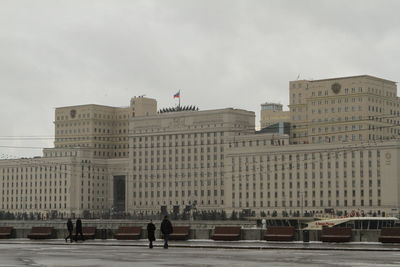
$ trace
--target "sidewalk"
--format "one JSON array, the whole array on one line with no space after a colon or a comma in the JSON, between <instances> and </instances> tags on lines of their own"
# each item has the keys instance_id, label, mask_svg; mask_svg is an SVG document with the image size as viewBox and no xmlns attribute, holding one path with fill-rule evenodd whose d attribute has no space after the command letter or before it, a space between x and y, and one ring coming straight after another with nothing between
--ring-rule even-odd
<instances>
[{"instance_id":1,"label":"sidewalk","mask_svg":"<svg viewBox=\"0 0 400 267\"><path fill-rule=\"evenodd\" d=\"M298 242L277 242L255 241L230 241L194 240L189 240L187 241L170 241L169 244L171 248L204 248L227 249L235 249L280 250L328 250L351 251L400 251L400 244L389 244L361 242L339 243L332 243L312 242L308 243ZM148 241L144 239L131 241L109 239L107 240L89 240L82 242L67 243L62 239L39 240L19 239L10 239L6 240L0 240L0 244L14 244L37 245L75 246L79 245L96 246L121 246L144 247L148 247ZM154 243L154 247L162 247L163 243L161 239Z\"/></svg>"}]
</instances>

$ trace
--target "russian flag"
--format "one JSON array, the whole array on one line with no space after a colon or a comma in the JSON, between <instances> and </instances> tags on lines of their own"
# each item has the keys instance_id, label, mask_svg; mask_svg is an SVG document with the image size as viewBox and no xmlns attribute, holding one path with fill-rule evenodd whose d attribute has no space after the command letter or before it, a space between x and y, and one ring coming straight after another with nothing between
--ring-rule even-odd
<instances>
[{"instance_id":1,"label":"russian flag","mask_svg":"<svg viewBox=\"0 0 400 267\"><path fill-rule=\"evenodd\" d=\"M180 98L180 91L177 92L177 93L173 95L173 98Z\"/></svg>"}]
</instances>

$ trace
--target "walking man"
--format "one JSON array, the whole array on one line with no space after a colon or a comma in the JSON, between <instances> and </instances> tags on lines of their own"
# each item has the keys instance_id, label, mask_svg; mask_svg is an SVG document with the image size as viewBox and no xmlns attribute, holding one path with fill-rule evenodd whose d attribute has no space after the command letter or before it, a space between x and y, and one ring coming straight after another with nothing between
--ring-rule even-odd
<instances>
[{"instance_id":1,"label":"walking man","mask_svg":"<svg viewBox=\"0 0 400 267\"><path fill-rule=\"evenodd\" d=\"M149 243L149 248L152 249L153 247L153 241L155 241L155 232L156 228L154 224L153 225L152 221L151 219L147 226L147 230Z\"/></svg>"},{"instance_id":2,"label":"walking man","mask_svg":"<svg viewBox=\"0 0 400 267\"><path fill-rule=\"evenodd\" d=\"M75 240L78 241L78 234L79 234L83 242L84 240L84 238L82 230L82 223L80 218L78 218L76 222L76 231Z\"/></svg>"},{"instance_id":3,"label":"walking man","mask_svg":"<svg viewBox=\"0 0 400 267\"><path fill-rule=\"evenodd\" d=\"M164 239L164 249L168 249L168 244L169 236L172 232L173 234L173 227L171 223L168 219L168 216L165 216L161 224L161 231L163 235Z\"/></svg>"},{"instance_id":4,"label":"walking man","mask_svg":"<svg viewBox=\"0 0 400 267\"><path fill-rule=\"evenodd\" d=\"M73 224L70 218L69 218L67 222L67 229L69 234L65 239L66 243L69 237L71 244L73 241Z\"/></svg>"}]
</instances>

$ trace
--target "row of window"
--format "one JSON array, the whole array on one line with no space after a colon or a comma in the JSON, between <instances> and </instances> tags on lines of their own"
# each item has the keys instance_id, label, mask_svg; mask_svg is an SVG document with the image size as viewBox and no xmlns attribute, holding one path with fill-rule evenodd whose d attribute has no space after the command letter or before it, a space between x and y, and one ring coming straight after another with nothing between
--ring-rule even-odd
<instances>
[{"instance_id":1,"label":"row of window","mask_svg":"<svg viewBox=\"0 0 400 267\"><path fill-rule=\"evenodd\" d=\"M156 201L158 202L152 201L133 201L133 205L135 209L145 209L150 206L155 206L156 203L156 208L159 209L160 205L165 205L169 202L169 205L178 205L180 204L184 206L185 205L189 205L193 203L191 200L187 201L183 200L179 201L173 201L171 200L167 201L163 200L165 201ZM213 203L210 199L206 200L200 199L202 200L198 199L197 200L193 200L198 204L205 205L214 205L214 207L218 209L222 208L220 206L216 207L218 205L224 205L224 200L222 199L220 200L214 199Z\"/></svg>"},{"instance_id":2,"label":"row of window","mask_svg":"<svg viewBox=\"0 0 400 267\"><path fill-rule=\"evenodd\" d=\"M259 156L249 156L245 157L241 156L232 156L232 165L236 159L239 163L244 162L248 163L250 162L257 163L267 161L265 162L273 161L277 161L281 162L286 160L290 161L294 160L298 161L303 160L309 160L309 159L313 160L318 159L323 160L324 158L329 160L330 159L337 159L341 158L345 159L350 158L354 159L357 158L364 158L364 156L370 158L375 157L380 158L381 154L380 150L374 150L376 151L368 150L355 150L351 151L346 151L324 152L314 152L306 153L302 152L294 154L284 153L276 153Z\"/></svg>"},{"instance_id":3,"label":"row of window","mask_svg":"<svg viewBox=\"0 0 400 267\"><path fill-rule=\"evenodd\" d=\"M29 212L29 208L30 210L41 209L60 209L64 208L65 209L67 208L67 204L65 203L58 203L58 206L57 203L38 203L40 204L35 203L35 204L10 204L2 204L1 206L3 210L5 209L7 210L18 209L22 210L26 212Z\"/></svg>"},{"instance_id":4,"label":"row of window","mask_svg":"<svg viewBox=\"0 0 400 267\"><path fill-rule=\"evenodd\" d=\"M280 183L276 182L272 183L268 182L266 184L266 190L272 190L267 192L269 197L270 192L273 192L277 190L289 189L293 189L294 187L299 188L307 189L311 188L312 189L316 189L318 184L314 181L306 181L302 182L298 181L296 183L292 182L282 182ZM341 184L337 179L335 183L334 182L335 187L332 186L333 183L330 181L326 182L320 181L319 185L319 189L328 188L346 189L352 187L353 188L357 188L363 191L364 185L364 181L360 179L358 184L355 180L352 180L351 186L349 182L348 184L346 179ZM251 188L247 180L246 187L245 187L241 180L237 181L233 180L232 187L233 191L237 190L242 191L242 189L251 190ZM255 191L264 191L264 182L258 183L253 183L252 191ZM373 180L369 180L368 187L371 188L376 187L381 188L381 180L377 179L375 184ZM273 187L270 185L274 185ZM262 196L263 192L261 192ZM283 195L285 194L283 191Z\"/></svg>"},{"instance_id":5,"label":"row of window","mask_svg":"<svg viewBox=\"0 0 400 267\"><path fill-rule=\"evenodd\" d=\"M77 112L78 114L74 117L78 119L84 118L83 119L95 118L104 119L112 119L110 120L119 119L128 119L128 115L126 114L118 115L102 114L94 113L93 112L92 117L90 113L83 113ZM63 120L74 119L70 116L66 115L60 115L56 117L58 121L59 120Z\"/></svg>"},{"instance_id":6,"label":"row of window","mask_svg":"<svg viewBox=\"0 0 400 267\"><path fill-rule=\"evenodd\" d=\"M255 199L259 198L261 199L265 198L269 199L273 198L277 199L292 198L317 198L317 197L322 198L332 198L334 195L331 190L327 191L327 194L322 191L318 191L319 195L315 190L313 191L289 191L289 194L285 194L285 191L277 192L266 192L266 194L263 192L259 192L258 197L256 192L251 193L249 192L242 192L240 191L236 192L232 192L232 199L235 199L237 195L239 199L245 198L247 199L251 198ZM369 198L376 197L381 197L381 190L377 189L374 194L372 189L369 188L368 195L364 194L365 191L361 189L362 190L352 190L350 194L346 194L349 192L346 190L336 190L335 198L346 197L350 197L355 198L362 197L360 198L369 197Z\"/></svg>"},{"instance_id":7,"label":"row of window","mask_svg":"<svg viewBox=\"0 0 400 267\"><path fill-rule=\"evenodd\" d=\"M1 172L4 173L12 173L17 172L15 173L22 172L37 172L48 171L67 170L67 165L57 165L55 166L44 166L26 167L9 167L1 168Z\"/></svg>"},{"instance_id":8,"label":"row of window","mask_svg":"<svg viewBox=\"0 0 400 267\"><path fill-rule=\"evenodd\" d=\"M35 181L34 183L32 182L31 181L28 185L28 182L25 182L25 187L29 187L27 186L34 187L42 187L42 181L39 182L39 183ZM4 183L4 182L1 184L3 189L4 188L14 187L14 182L10 182ZM49 186L62 186L62 181L58 181L60 182L58 184L55 180L53 184L52 185L52 181L49 181ZM23 182L19 182L21 183L19 185L18 182L15 182L15 187L24 187ZM43 186L47 186L47 181L43 181ZM65 187L67 184L67 180L65 180L64 183Z\"/></svg>"},{"instance_id":9,"label":"row of window","mask_svg":"<svg viewBox=\"0 0 400 267\"><path fill-rule=\"evenodd\" d=\"M193 196L206 197L204 196L211 197L211 196L218 197L223 197L224 195L224 190L222 189L220 190L192 190L194 191L189 190L185 191L186 190L178 191L179 190L171 191L147 191L141 192L143 191L135 192L137 191L132 192L133 199L134 198L142 198L142 197L146 198L151 197L149 198L160 197L176 197L174 198L181 197L188 197L192 196L192 192L193 192Z\"/></svg>"},{"instance_id":10,"label":"row of window","mask_svg":"<svg viewBox=\"0 0 400 267\"><path fill-rule=\"evenodd\" d=\"M312 114L317 113L315 114L329 113L329 114L337 112L349 112L362 111L362 107L360 106L354 106L348 107L350 106L347 106L343 107L333 107L330 109L327 108L323 109L312 109L311 112Z\"/></svg>"},{"instance_id":11,"label":"row of window","mask_svg":"<svg viewBox=\"0 0 400 267\"><path fill-rule=\"evenodd\" d=\"M306 200L302 201L299 200L295 201L289 200L291 201L284 201L280 202L276 201L272 202L273 201L253 201L252 208L285 208L289 207L294 208L321 208L332 207L332 204L335 202L331 200L323 201L325 200L320 200L319 205L316 204L319 203L315 200L310 201ZM361 199L359 202L355 200L350 201L346 200L341 201L336 199L336 208L347 207L349 203L352 203L351 207L359 206L364 207L368 205L370 207L381 206L381 198L374 202L372 199L367 200ZM241 201L232 201L232 208L241 208L245 207L248 208L250 207L249 202L245 203ZM263 205L266 203L266 206Z\"/></svg>"},{"instance_id":12,"label":"row of window","mask_svg":"<svg viewBox=\"0 0 400 267\"><path fill-rule=\"evenodd\" d=\"M90 124L102 126L108 126L113 128L120 127L127 127L129 123L125 122L113 122L95 121L84 121L82 122L77 122L71 123L73 122L67 123L56 123L55 127L57 128L70 127L68 128L74 127L78 127L86 125L90 125Z\"/></svg>"},{"instance_id":13,"label":"row of window","mask_svg":"<svg viewBox=\"0 0 400 267\"><path fill-rule=\"evenodd\" d=\"M171 140L171 141L184 139L195 138L202 137L200 138L209 137L222 137L224 136L224 132L209 132L205 133L199 133L181 134L161 135L154 136L136 137L132 138L132 139L134 143L139 142L155 141L166 140Z\"/></svg>"}]
</instances>

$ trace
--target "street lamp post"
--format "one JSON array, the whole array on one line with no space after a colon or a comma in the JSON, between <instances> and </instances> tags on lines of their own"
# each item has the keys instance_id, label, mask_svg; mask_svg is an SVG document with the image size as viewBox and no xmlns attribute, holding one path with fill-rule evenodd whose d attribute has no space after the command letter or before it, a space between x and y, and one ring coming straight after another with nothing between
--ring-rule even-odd
<instances>
[{"instance_id":1,"label":"street lamp post","mask_svg":"<svg viewBox=\"0 0 400 267\"><path fill-rule=\"evenodd\" d=\"M301 196L301 216L304 217L304 210L303 212L304 207L304 203L303 196L304 198L303 193L305 192L300 192Z\"/></svg>"},{"instance_id":2,"label":"street lamp post","mask_svg":"<svg viewBox=\"0 0 400 267\"><path fill-rule=\"evenodd\" d=\"M304 242L304 238L303 231L301 229L301 217L304 217L304 210L303 212L304 206L304 199L303 201L304 195L303 197L304 191L301 191L299 192L301 196L301 213L298 219L298 226L299 234L301 238L301 241L302 239Z\"/></svg>"},{"instance_id":3,"label":"street lamp post","mask_svg":"<svg viewBox=\"0 0 400 267\"><path fill-rule=\"evenodd\" d=\"M111 206L110 211L110 218L112 219L114 211L114 206Z\"/></svg>"}]
</instances>

